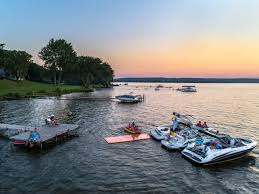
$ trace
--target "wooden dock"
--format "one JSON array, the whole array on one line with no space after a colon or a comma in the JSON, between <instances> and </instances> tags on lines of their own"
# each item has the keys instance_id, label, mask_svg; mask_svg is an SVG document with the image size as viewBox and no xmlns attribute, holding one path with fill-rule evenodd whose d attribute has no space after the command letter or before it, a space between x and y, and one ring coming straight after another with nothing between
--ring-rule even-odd
<instances>
[{"instance_id":1,"label":"wooden dock","mask_svg":"<svg viewBox=\"0 0 259 194\"><path fill-rule=\"evenodd\" d=\"M40 146L42 150L42 144L50 142L57 142L59 138L60 139L63 139L67 137L73 136L76 134L76 130L79 126L78 125L64 124L60 124L56 126L44 126L36 127L41 137L39 140L32 142L36 145ZM16 125L12 125L0 124L0 128L6 127L10 130L17 131L18 134L8 137L13 141L19 141L28 142L30 138L30 134L32 130L33 131L35 127L25 126Z\"/></svg>"},{"instance_id":2,"label":"wooden dock","mask_svg":"<svg viewBox=\"0 0 259 194\"><path fill-rule=\"evenodd\" d=\"M17 125L11 124L4 124L0 123L0 136L7 137L5 138L10 138L10 137L26 131L30 131L34 129L34 127L26 126Z\"/></svg>"}]
</instances>

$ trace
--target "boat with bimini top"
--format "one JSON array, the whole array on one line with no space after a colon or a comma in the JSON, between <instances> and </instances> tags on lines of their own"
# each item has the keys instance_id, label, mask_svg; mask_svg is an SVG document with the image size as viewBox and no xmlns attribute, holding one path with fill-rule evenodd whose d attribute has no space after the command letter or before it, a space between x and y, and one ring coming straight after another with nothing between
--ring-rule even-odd
<instances>
[{"instance_id":1,"label":"boat with bimini top","mask_svg":"<svg viewBox=\"0 0 259 194\"><path fill-rule=\"evenodd\" d=\"M237 159L246 155L252 151L256 146L257 142L249 139L241 138L234 138L226 134L212 133L208 131L199 131L205 135L205 138L201 137L197 137L195 141L191 143L181 152L183 156L196 163L200 164L207 165L224 162L232 160Z\"/></svg>"}]
</instances>

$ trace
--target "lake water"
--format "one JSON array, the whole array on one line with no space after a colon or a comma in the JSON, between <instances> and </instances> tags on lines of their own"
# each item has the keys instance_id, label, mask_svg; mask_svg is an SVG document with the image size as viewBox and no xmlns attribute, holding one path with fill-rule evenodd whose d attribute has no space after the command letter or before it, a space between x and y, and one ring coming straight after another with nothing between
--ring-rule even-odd
<instances>
[{"instance_id":1,"label":"lake water","mask_svg":"<svg viewBox=\"0 0 259 194\"><path fill-rule=\"evenodd\" d=\"M10 142L4 139L0 139L0 193L139 193L244 193L259 193L259 151L258 147L250 154L242 159L219 165L208 167L197 166L184 159L179 152L169 152L161 147L160 143L151 139L141 141L109 145L104 141L104 137L123 134L122 128L132 121L141 127L145 133L149 133L151 127L169 123L174 111L193 115L195 122L199 120L206 121L211 126L223 132L236 136L244 136L259 141L259 84L196 84L198 93L186 93L178 92L169 88L163 88L159 91L153 90L157 83L129 83L129 86L121 86L97 91L86 95L102 97L112 97L116 95L132 92L144 94L146 98L145 102L137 104L122 104L112 100L97 101L91 100L59 100L55 98L8 101L0 101L0 123L16 124L37 126L43 124L44 118L53 112L61 122L80 124L79 137L38 153L19 149L13 149ZM178 88L179 84L170 83L163 86Z\"/></svg>"}]
</instances>

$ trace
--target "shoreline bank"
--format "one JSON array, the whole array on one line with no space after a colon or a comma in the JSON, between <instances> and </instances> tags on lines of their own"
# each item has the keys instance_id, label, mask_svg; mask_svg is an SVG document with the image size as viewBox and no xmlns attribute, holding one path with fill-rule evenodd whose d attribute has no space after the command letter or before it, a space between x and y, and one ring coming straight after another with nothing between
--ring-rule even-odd
<instances>
[{"instance_id":1,"label":"shoreline bank","mask_svg":"<svg viewBox=\"0 0 259 194\"><path fill-rule=\"evenodd\" d=\"M66 85L54 86L53 84L49 84L36 82L27 81L27 80L22 81L0 80L0 100L12 100L42 97L56 97L65 94L75 93L82 92L86 93L95 91L97 89L106 88L108 88L101 85L91 85L87 88L82 87L84 86L74 85Z\"/></svg>"}]
</instances>

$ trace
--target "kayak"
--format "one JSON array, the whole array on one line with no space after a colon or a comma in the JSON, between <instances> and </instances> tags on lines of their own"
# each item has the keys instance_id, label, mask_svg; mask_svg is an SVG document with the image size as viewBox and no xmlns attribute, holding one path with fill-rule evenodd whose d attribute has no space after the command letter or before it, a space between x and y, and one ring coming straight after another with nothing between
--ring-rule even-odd
<instances>
[{"instance_id":1,"label":"kayak","mask_svg":"<svg viewBox=\"0 0 259 194\"><path fill-rule=\"evenodd\" d=\"M135 130L137 129L127 127L123 129L125 130L125 131L132 134L140 134L141 132L139 129Z\"/></svg>"}]
</instances>

